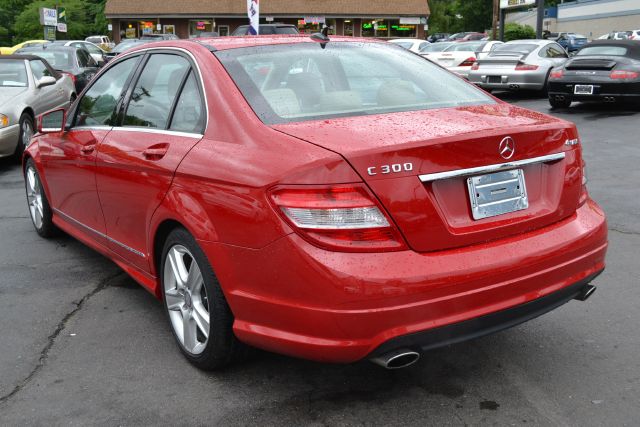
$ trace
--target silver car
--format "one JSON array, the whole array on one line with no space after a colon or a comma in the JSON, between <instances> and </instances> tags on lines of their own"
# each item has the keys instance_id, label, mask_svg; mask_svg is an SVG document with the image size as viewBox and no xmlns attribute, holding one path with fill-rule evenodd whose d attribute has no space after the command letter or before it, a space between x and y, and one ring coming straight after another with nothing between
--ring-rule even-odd
<instances>
[{"instance_id":1,"label":"silver car","mask_svg":"<svg viewBox=\"0 0 640 427\"><path fill-rule=\"evenodd\" d=\"M47 62L36 56L26 55L9 55L0 57L0 158L15 155L18 159L34 133L35 127L35 117L47 111L59 108L67 108L76 96L73 82L69 76L55 71Z\"/></svg>"},{"instance_id":2,"label":"silver car","mask_svg":"<svg viewBox=\"0 0 640 427\"><path fill-rule=\"evenodd\" d=\"M568 55L564 48L554 41L548 40L515 40L495 47L486 57L477 61L470 71L468 77L470 81L486 90L516 90L520 89L539 90L546 89L549 74L552 68L563 65L568 59Z\"/></svg>"}]
</instances>

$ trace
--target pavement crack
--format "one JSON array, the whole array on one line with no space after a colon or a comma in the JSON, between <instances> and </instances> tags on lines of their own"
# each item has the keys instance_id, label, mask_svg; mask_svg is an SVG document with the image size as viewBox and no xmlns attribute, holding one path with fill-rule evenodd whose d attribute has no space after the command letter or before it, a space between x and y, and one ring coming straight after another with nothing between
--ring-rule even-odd
<instances>
[{"instance_id":1,"label":"pavement crack","mask_svg":"<svg viewBox=\"0 0 640 427\"><path fill-rule=\"evenodd\" d=\"M621 229L613 227L611 227L607 230L614 232L627 235L636 235L636 236L640 235L640 232L637 232L626 230Z\"/></svg>"},{"instance_id":2,"label":"pavement crack","mask_svg":"<svg viewBox=\"0 0 640 427\"><path fill-rule=\"evenodd\" d=\"M71 302L75 307L63 317L52 334L47 338L47 342L41 351L37 363L30 373L21 381L7 394L0 397L0 405L6 402L22 390L38 373L44 366L51 350L57 338L66 327L67 323L81 310L86 302L98 293L110 286L113 281L125 275L125 273L121 271L116 274L111 275L100 281L96 287L78 301Z\"/></svg>"}]
</instances>

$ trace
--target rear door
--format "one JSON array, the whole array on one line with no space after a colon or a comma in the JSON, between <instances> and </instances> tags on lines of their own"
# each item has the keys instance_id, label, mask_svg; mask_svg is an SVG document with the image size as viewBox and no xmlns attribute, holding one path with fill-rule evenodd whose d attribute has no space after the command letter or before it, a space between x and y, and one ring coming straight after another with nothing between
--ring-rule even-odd
<instances>
[{"instance_id":1,"label":"rear door","mask_svg":"<svg viewBox=\"0 0 640 427\"><path fill-rule=\"evenodd\" d=\"M202 137L206 116L200 79L190 58L176 51L159 51L148 55L129 92L121 113L120 123L97 148L97 187L105 220L110 249L143 271L150 271L148 240L148 225L153 214L168 190L177 167L187 153Z\"/></svg>"}]
</instances>

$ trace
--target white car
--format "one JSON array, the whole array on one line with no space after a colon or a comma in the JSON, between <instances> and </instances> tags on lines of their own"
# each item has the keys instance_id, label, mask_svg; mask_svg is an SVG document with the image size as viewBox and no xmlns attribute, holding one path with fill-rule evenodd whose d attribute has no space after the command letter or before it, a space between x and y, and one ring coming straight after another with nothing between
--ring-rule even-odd
<instances>
[{"instance_id":1,"label":"white car","mask_svg":"<svg viewBox=\"0 0 640 427\"><path fill-rule=\"evenodd\" d=\"M115 43L114 43L110 40L108 36L97 35L95 36L90 36L85 39L85 41L92 43L98 46L102 49L106 51L109 51L115 47Z\"/></svg>"},{"instance_id":2,"label":"white car","mask_svg":"<svg viewBox=\"0 0 640 427\"><path fill-rule=\"evenodd\" d=\"M389 40L390 43L396 44L402 47L415 53L419 53L421 49L422 49L430 44L429 42L425 40L405 38L406 39L397 39Z\"/></svg>"},{"instance_id":3,"label":"white car","mask_svg":"<svg viewBox=\"0 0 640 427\"><path fill-rule=\"evenodd\" d=\"M419 54L426 58L432 59L431 57L438 54L454 44L458 44L455 42L436 42L438 43L433 43L426 46L420 49Z\"/></svg>"},{"instance_id":4,"label":"white car","mask_svg":"<svg viewBox=\"0 0 640 427\"><path fill-rule=\"evenodd\" d=\"M454 43L441 52L430 57L433 61L467 79L472 66L478 59L482 59L498 45L503 44L501 41L472 41L464 42Z\"/></svg>"},{"instance_id":5,"label":"white car","mask_svg":"<svg viewBox=\"0 0 640 427\"><path fill-rule=\"evenodd\" d=\"M632 33L629 37L630 40L639 40L640 42L640 30L632 30L631 33Z\"/></svg>"}]
</instances>

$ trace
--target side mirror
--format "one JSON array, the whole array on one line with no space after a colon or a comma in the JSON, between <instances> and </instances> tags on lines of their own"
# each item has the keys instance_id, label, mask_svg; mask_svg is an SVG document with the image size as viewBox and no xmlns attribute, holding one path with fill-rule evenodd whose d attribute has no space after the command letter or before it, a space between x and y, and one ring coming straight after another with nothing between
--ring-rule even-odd
<instances>
[{"instance_id":1,"label":"side mirror","mask_svg":"<svg viewBox=\"0 0 640 427\"><path fill-rule=\"evenodd\" d=\"M53 77L49 76L43 76L37 83L37 87L40 88L47 86L55 85L57 80Z\"/></svg>"},{"instance_id":2,"label":"side mirror","mask_svg":"<svg viewBox=\"0 0 640 427\"><path fill-rule=\"evenodd\" d=\"M66 111L63 109L58 109L45 113L40 116L38 123L38 131L41 133L52 133L61 132L64 130L66 119Z\"/></svg>"}]
</instances>

